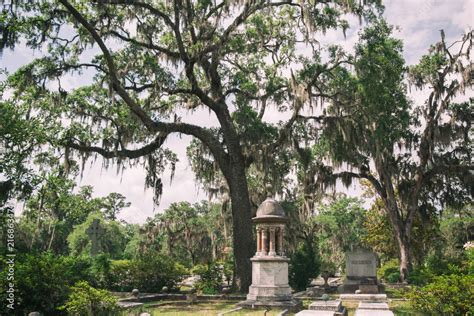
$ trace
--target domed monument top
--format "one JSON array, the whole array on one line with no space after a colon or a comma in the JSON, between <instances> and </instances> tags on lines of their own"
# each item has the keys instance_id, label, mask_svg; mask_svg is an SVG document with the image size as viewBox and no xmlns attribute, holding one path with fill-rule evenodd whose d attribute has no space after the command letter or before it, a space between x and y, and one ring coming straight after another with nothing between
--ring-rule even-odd
<instances>
[{"instance_id":1,"label":"domed monument top","mask_svg":"<svg viewBox=\"0 0 474 316\"><path fill-rule=\"evenodd\" d=\"M272 189L271 185L267 184L266 186L267 194L267 198L262 202L258 208L256 213L256 217L253 218L254 222L260 223L269 222L286 222L287 218L284 210L280 204L272 197Z\"/></svg>"},{"instance_id":2,"label":"domed monument top","mask_svg":"<svg viewBox=\"0 0 474 316\"><path fill-rule=\"evenodd\" d=\"M280 217L286 217L283 209L279 203L271 197L267 197L267 199L263 202L262 203L257 210L256 217L266 217L271 216L271 217L275 216Z\"/></svg>"}]
</instances>

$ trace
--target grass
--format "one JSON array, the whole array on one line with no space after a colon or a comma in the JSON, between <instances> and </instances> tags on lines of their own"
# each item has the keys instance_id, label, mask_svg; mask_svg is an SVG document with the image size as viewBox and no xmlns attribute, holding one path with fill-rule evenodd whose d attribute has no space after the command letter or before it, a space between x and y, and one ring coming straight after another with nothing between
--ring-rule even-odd
<instances>
[{"instance_id":1,"label":"grass","mask_svg":"<svg viewBox=\"0 0 474 316\"><path fill-rule=\"evenodd\" d=\"M190 315L205 316L216 315L222 312L231 310L235 308L236 301L224 301L202 302L191 304L184 301L167 301L156 303L148 303L141 307L123 312L122 316L134 316L144 312L150 313L153 316L159 315L162 316L186 316ZM414 311L408 301L396 300L388 302L390 309L398 316L426 316L426 314ZM251 310L245 309L230 314L229 316L277 316L282 310L270 310L265 314L265 310ZM354 316L359 303L356 301L342 301L343 305L348 309L348 316ZM305 300L303 303L305 310L312 301ZM331 299L338 299L336 297Z\"/></svg>"},{"instance_id":2,"label":"grass","mask_svg":"<svg viewBox=\"0 0 474 316\"><path fill-rule=\"evenodd\" d=\"M235 301L206 302L190 304L182 301L176 302L167 302L156 304L146 304L142 307L126 311L121 315L126 316L134 316L145 312L149 313L153 316L157 315L164 316L186 316L190 315L203 316L218 315L216 314L236 308ZM232 316L261 316L265 315L270 316L277 316L282 310L273 310L269 311L265 314L265 310L249 310L245 309L240 311L231 313Z\"/></svg>"},{"instance_id":3,"label":"grass","mask_svg":"<svg viewBox=\"0 0 474 316\"><path fill-rule=\"evenodd\" d=\"M392 301L388 303L390 309L395 315L400 316L426 316L426 314L418 312L415 311L407 301ZM348 316L352 316L355 315L355 312L358 306L359 302L353 301L343 301L343 306L347 308L348 310Z\"/></svg>"}]
</instances>

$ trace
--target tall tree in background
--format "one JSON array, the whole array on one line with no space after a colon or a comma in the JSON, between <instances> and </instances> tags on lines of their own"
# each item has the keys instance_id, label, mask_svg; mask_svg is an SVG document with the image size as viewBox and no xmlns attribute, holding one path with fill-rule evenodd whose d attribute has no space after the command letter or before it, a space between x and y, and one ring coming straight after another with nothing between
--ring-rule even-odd
<instances>
[{"instance_id":1,"label":"tall tree in background","mask_svg":"<svg viewBox=\"0 0 474 316\"><path fill-rule=\"evenodd\" d=\"M13 47L22 37L30 48L42 49L43 55L10 76L7 83L12 103L31 107L33 115L47 117L49 126L58 128L57 136L66 148L65 161L69 160L70 149L79 151L84 157L99 154L122 167L130 163L130 159L143 158L147 170L146 185L155 189L157 200L163 191L160 174L169 163L173 169L177 157L162 146L169 135L175 133L189 135L199 140L228 184L232 210L235 266L235 287L247 292L251 277L252 233L249 192L245 170L256 160L271 160L275 151L286 139L287 132L306 100L298 83L290 79L290 68L299 62L296 47L311 49L318 46L314 35L332 28L348 28L343 13L363 14L375 1L336 0L332 1L282 1L252 0L248 2L191 0L154 1L112 0L96 1L60 0L55 1L16 1L11 5L3 5L2 26L2 47ZM181 114L191 115L202 109L208 110L220 126L214 130L194 120L193 124L182 122ZM271 106L291 114L289 121L278 126L262 122L265 110ZM82 86L64 89L64 81L73 73L84 77ZM273 132L264 137L255 133L272 125Z\"/></svg>"},{"instance_id":2,"label":"tall tree in background","mask_svg":"<svg viewBox=\"0 0 474 316\"><path fill-rule=\"evenodd\" d=\"M398 245L401 279L405 280L410 269L412 257L410 242L415 214L439 205L466 204L472 201L473 182L472 148L470 149L470 134L472 115L472 100L459 103L452 102L454 98L462 95L473 83L473 67L470 57L473 33L468 33L459 41L450 46L446 44L442 32L442 41L431 48L429 54L423 57L418 65L409 68L407 73L402 54L402 42L390 36L393 29L381 20L362 32L353 63L353 71L347 67L337 67L332 72L332 80L328 80L324 90L328 95L338 94L327 109L327 114L335 119L325 121L325 130L320 140L329 144L328 153L334 165L328 167L321 164L318 176L322 183L333 185L338 178L348 186L354 178L368 180L383 203L384 209L394 232L394 237ZM407 76L415 87L427 88L429 96L424 105L414 105L407 97Z\"/></svg>"}]
</instances>

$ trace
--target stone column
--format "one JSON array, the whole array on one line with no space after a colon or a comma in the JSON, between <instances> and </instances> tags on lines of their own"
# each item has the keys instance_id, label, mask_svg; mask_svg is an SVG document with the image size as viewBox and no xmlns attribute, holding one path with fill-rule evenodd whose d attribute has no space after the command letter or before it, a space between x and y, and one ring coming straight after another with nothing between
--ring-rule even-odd
<instances>
[{"instance_id":1,"label":"stone column","mask_svg":"<svg viewBox=\"0 0 474 316\"><path fill-rule=\"evenodd\" d=\"M261 231L262 231L261 227L257 227L257 248L256 255L259 256L261 255L262 248L261 239Z\"/></svg>"},{"instance_id":2,"label":"stone column","mask_svg":"<svg viewBox=\"0 0 474 316\"><path fill-rule=\"evenodd\" d=\"M284 247L283 249L284 239L284 227L280 227L279 233L278 235L279 251L279 255L284 256L285 254Z\"/></svg>"},{"instance_id":3,"label":"stone column","mask_svg":"<svg viewBox=\"0 0 474 316\"><path fill-rule=\"evenodd\" d=\"M270 247L268 255L270 256L274 256L276 255L275 248L275 227L270 227L270 240L269 245Z\"/></svg>"},{"instance_id":4,"label":"stone column","mask_svg":"<svg viewBox=\"0 0 474 316\"><path fill-rule=\"evenodd\" d=\"M266 244L267 240L267 229L266 227L262 227L262 235L261 242L262 240L261 254L263 255L267 255L267 248Z\"/></svg>"}]
</instances>

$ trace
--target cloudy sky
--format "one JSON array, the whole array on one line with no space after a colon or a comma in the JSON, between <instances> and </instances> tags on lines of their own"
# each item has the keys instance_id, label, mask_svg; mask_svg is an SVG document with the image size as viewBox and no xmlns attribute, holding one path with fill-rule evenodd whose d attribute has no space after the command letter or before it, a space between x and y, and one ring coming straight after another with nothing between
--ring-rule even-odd
<instances>
[{"instance_id":1,"label":"cloudy sky","mask_svg":"<svg viewBox=\"0 0 474 316\"><path fill-rule=\"evenodd\" d=\"M166 145L177 153L180 160L177 166L175 176L172 183L169 182L169 173L165 174L163 178L165 183L163 196L159 207L153 207L151 190L144 190L144 172L139 169L130 169L121 174L117 175L112 168L108 170L102 170L101 164L96 162L85 169L82 179L78 179L81 185L94 185L95 196L103 196L113 192L123 193L132 204L131 207L123 211L120 217L128 222L141 223L155 212L159 212L167 208L172 202L185 201L194 202L206 198L203 192L199 190L194 181L194 176L187 161L185 154L190 138L186 136L179 137L173 136L168 138ZM404 54L408 64L414 64L425 53L431 44L439 40L441 28L445 31L447 42L451 42L460 38L464 31L473 28L473 0L389 0L383 2L386 7L385 16L388 22L398 27L396 35L404 41ZM36 57L40 54L30 51L20 45L13 51L5 51L0 58L0 67L12 71ZM351 26L345 39L341 31L327 33L321 40L322 45L328 43L341 45L347 49L351 49L357 40L357 35L361 26L356 18L350 20ZM198 115L199 122L213 123L206 113ZM413 95L414 101L421 101L419 95ZM357 194L357 189L352 189L348 193ZM72 86L81 82L72 82Z\"/></svg>"}]
</instances>

